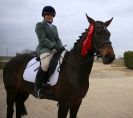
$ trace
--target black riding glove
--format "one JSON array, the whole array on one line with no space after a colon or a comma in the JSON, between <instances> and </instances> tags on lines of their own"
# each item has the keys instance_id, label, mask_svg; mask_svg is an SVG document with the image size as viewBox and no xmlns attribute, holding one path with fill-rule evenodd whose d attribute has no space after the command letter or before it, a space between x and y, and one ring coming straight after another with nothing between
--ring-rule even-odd
<instances>
[{"instance_id":1,"label":"black riding glove","mask_svg":"<svg viewBox=\"0 0 133 118\"><path fill-rule=\"evenodd\" d=\"M58 50L57 51L57 52L61 52L66 49L65 48L65 47L59 47L54 49Z\"/></svg>"}]
</instances>

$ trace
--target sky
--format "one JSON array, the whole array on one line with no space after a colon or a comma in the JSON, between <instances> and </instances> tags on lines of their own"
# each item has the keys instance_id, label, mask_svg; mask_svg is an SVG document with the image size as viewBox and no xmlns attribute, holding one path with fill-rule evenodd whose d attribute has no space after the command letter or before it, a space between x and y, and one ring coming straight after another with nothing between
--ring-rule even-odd
<instances>
[{"instance_id":1,"label":"sky","mask_svg":"<svg viewBox=\"0 0 133 118\"><path fill-rule=\"evenodd\" d=\"M133 51L133 1L131 0L63 0L9 0L1 0L0 3L0 55L5 56L14 55L17 53L15 52L20 52L27 49L30 50L35 50L38 44L38 40L35 31L35 27L36 23L42 21L41 13L44 6L49 5L53 6L56 10L57 15L55 16L53 24L57 26L59 34L59 35L64 45L67 45L66 49L68 49L68 50L72 48L74 43L85 29L88 28L89 24L86 18L85 14L86 12L89 16L95 20L106 21L112 18L113 17L114 18L108 29L111 33L111 35L110 39L116 55L117 57L122 56L125 51L129 51L129 50Z\"/></svg>"}]
</instances>

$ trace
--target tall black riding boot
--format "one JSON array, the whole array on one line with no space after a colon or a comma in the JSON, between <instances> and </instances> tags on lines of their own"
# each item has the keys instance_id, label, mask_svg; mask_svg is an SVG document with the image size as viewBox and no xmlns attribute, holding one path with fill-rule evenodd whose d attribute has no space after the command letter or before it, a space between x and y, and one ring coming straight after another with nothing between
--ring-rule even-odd
<instances>
[{"instance_id":1,"label":"tall black riding boot","mask_svg":"<svg viewBox=\"0 0 133 118\"><path fill-rule=\"evenodd\" d=\"M44 79L48 78L46 76L47 72L42 70L43 69L39 68L36 78L34 91L33 95L37 98L42 98L44 96L42 92L40 90L42 86L42 84L45 82L43 81L47 81Z\"/></svg>"}]
</instances>

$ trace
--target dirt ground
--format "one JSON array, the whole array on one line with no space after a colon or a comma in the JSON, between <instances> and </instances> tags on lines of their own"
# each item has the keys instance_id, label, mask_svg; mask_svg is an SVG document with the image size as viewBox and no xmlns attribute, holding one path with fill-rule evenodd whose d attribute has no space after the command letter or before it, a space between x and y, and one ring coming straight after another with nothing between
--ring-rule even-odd
<instances>
[{"instance_id":1,"label":"dirt ground","mask_svg":"<svg viewBox=\"0 0 133 118\"><path fill-rule=\"evenodd\" d=\"M78 118L133 118L133 70L126 69L125 67L113 67L110 65L104 65L100 63L94 63L94 64L90 78L90 88L86 96L83 100L82 104L78 113ZM57 118L57 102L52 101L48 100L40 100L36 99L31 96L30 96L26 103L28 114L27 116L24 116L24 118ZM2 71L0 71L0 118L5 118L6 110L6 95L3 84L2 79ZM15 114L14 117L15 118Z\"/></svg>"}]
</instances>

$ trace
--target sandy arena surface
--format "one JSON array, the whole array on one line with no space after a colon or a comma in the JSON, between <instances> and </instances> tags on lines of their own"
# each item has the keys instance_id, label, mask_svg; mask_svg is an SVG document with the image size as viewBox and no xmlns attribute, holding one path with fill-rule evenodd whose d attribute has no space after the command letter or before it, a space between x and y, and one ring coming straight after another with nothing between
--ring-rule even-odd
<instances>
[{"instance_id":1,"label":"sandy arena surface","mask_svg":"<svg viewBox=\"0 0 133 118\"><path fill-rule=\"evenodd\" d=\"M78 113L78 118L133 118L133 70L126 69L125 67L113 67L110 65L104 65L100 63L94 63L94 64L90 78L90 88L86 96L83 100L82 104ZM26 118L57 118L57 102L52 101L48 100L40 100L36 99L31 96L30 96L28 100L26 102L26 106L28 113L28 115L23 117ZM2 79L2 71L0 71L0 118L5 118L6 116L6 95L3 84ZM14 117L15 118L15 114Z\"/></svg>"}]
</instances>

